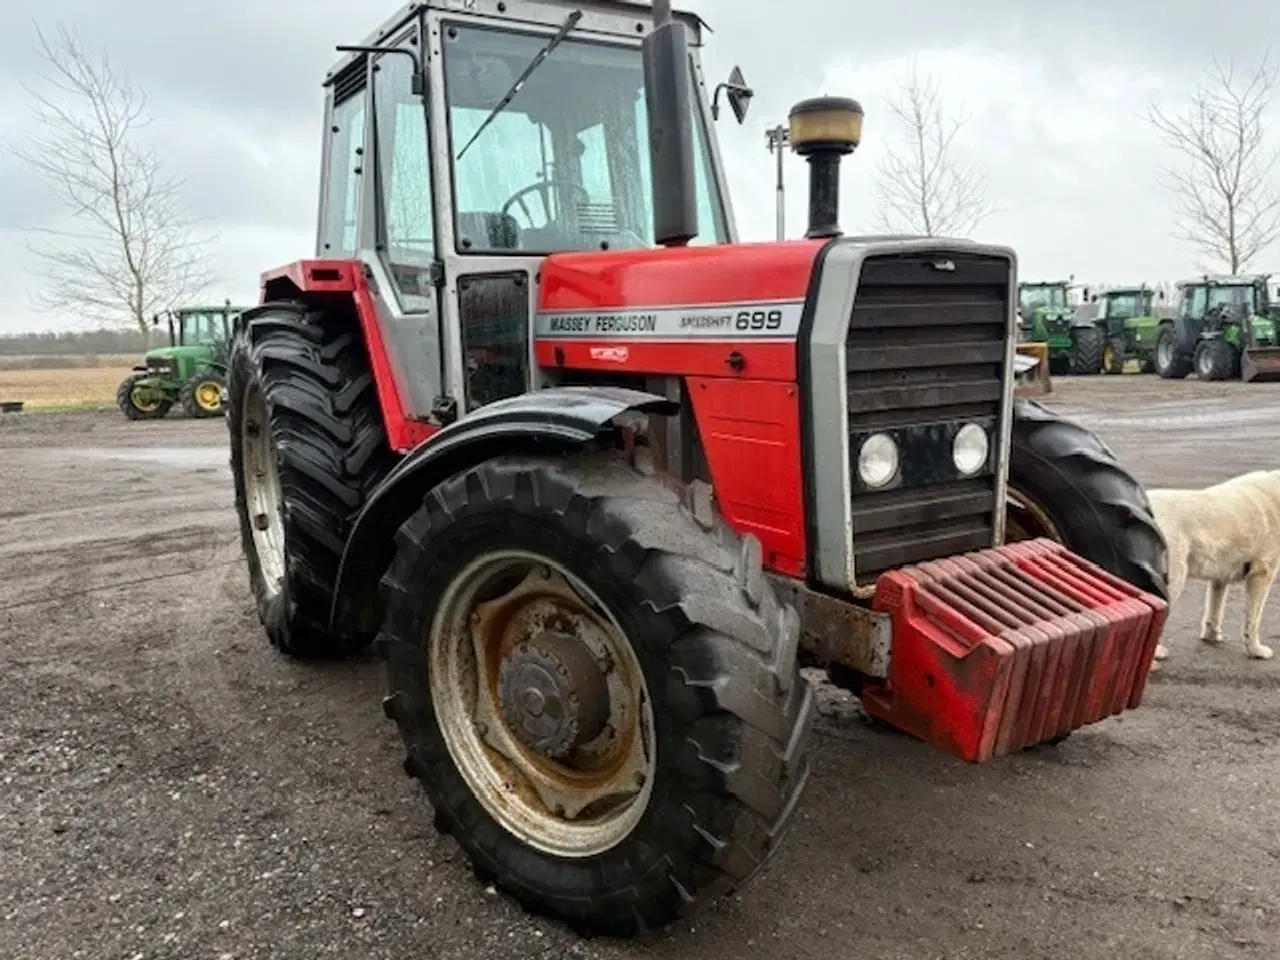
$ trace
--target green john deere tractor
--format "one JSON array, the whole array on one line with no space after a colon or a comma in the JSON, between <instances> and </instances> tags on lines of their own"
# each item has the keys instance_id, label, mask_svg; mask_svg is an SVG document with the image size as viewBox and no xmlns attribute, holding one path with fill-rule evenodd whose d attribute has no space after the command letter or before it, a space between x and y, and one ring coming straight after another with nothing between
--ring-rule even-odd
<instances>
[{"instance_id":1,"label":"green john deere tractor","mask_svg":"<svg viewBox=\"0 0 1280 960\"><path fill-rule=\"evenodd\" d=\"M1164 299L1164 292L1141 286L1110 289L1091 298L1100 307L1095 322L1105 333L1106 341L1103 349L1102 364L1103 373L1122 374L1127 361L1131 359L1136 360L1142 373L1154 373L1156 350L1162 320L1172 319L1172 311L1160 304Z\"/></svg>"},{"instance_id":2,"label":"green john deere tractor","mask_svg":"<svg viewBox=\"0 0 1280 960\"><path fill-rule=\"evenodd\" d=\"M119 408L130 420L159 419L165 417L176 402L192 418L218 417L222 412L222 394L232 319L246 308L232 306L228 300L223 306L189 306L166 312L169 332L169 346L153 349L146 353L143 365L134 367L134 372L119 385L116 397ZM152 320L153 326L158 326L161 315L157 314Z\"/></svg>"},{"instance_id":3,"label":"green john deere tractor","mask_svg":"<svg viewBox=\"0 0 1280 960\"><path fill-rule=\"evenodd\" d=\"M1104 332L1094 323L1092 306L1076 298L1073 303L1072 292L1080 288L1069 281L1028 282L1019 284L1019 310L1022 338L1026 341L1047 344L1050 374L1100 374L1106 338ZM1087 287L1082 294L1087 299Z\"/></svg>"},{"instance_id":4,"label":"green john deere tractor","mask_svg":"<svg viewBox=\"0 0 1280 960\"><path fill-rule=\"evenodd\" d=\"M1222 380L1239 378L1245 381L1280 381L1280 343L1277 339L1276 307L1271 298L1267 274L1256 275L1206 276L1179 283L1180 303L1176 316L1160 322L1155 361L1156 372L1163 378L1179 379L1194 371L1200 380Z\"/></svg>"}]
</instances>

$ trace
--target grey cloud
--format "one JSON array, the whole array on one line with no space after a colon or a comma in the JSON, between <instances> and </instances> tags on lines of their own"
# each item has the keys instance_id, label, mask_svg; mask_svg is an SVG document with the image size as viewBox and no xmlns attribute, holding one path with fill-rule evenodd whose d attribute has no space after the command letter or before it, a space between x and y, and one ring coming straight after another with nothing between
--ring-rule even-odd
<instances>
[{"instance_id":1,"label":"grey cloud","mask_svg":"<svg viewBox=\"0 0 1280 960\"><path fill-rule=\"evenodd\" d=\"M105 47L147 93L159 121L155 133L173 171L186 177L193 214L218 221L219 256L234 298L251 294L259 268L309 253L316 206L323 75L336 59L335 44L360 41L395 10L397 3L356 4L346 0L280 0L275 4L230 0L209 4L165 4L149 0L10 0L0 6L0 115L6 132L20 132L26 121L15 82L37 68L32 24L74 23L89 46ZM762 142L764 125L782 120L795 100L821 92L863 96L859 90L821 90L827 69L832 63L876 64L915 50L964 48L1001 53L1037 67L1054 99L1069 103L1088 99L1085 79L1111 64L1132 63L1180 87L1217 52L1256 58L1270 36L1280 36L1280 4L1235 0L1230 5L1191 0L1074 0L1070 5L987 0L979 4L937 0L904 0L891 4L857 4L841 0L686 0L712 26L703 55L709 84L723 79L732 65L740 63L757 92L746 127L722 121L719 132L732 176L740 224L756 237L772 232L772 168ZM1106 224L1118 206L1154 218L1163 202L1149 170L1114 164L1087 148L1045 146L1058 125L1054 103L1044 103L1016 122L991 105L976 114L973 128L1005 211L984 229L998 239L1012 238L1043 269L1078 258L1129 257L1117 270L1145 271L1156 253L1137 251L1144 226L1125 223L1098 242L1098 223ZM0 328L40 321L26 311L18 225L48 223L61 213L31 174L0 155ZM868 226L874 171L867 157L854 157L844 179L850 229ZM803 166L789 161L790 221L794 228L803 211ZM1024 92L1011 89L999 97L1016 99ZM1141 102L1123 108L1136 115Z\"/></svg>"}]
</instances>

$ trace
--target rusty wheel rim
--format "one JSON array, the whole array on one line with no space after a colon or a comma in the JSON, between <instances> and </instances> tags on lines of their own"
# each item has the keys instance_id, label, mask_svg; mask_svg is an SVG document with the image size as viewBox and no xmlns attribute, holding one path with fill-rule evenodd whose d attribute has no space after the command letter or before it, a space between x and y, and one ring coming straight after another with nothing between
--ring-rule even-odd
<instances>
[{"instance_id":1,"label":"rusty wheel rim","mask_svg":"<svg viewBox=\"0 0 1280 960\"><path fill-rule=\"evenodd\" d=\"M1028 497L1010 486L1007 490L1006 501L1005 542L1009 543L1042 537L1046 537L1060 543L1066 543L1053 521L1041 507Z\"/></svg>"},{"instance_id":2,"label":"rusty wheel rim","mask_svg":"<svg viewBox=\"0 0 1280 960\"><path fill-rule=\"evenodd\" d=\"M526 551L496 551L473 560L453 579L437 606L427 637L430 689L436 720L450 755L471 792L495 821L523 842L553 856L572 858L594 856L618 844L635 828L649 803L656 769L652 707L641 665L624 631L593 591L558 563Z\"/></svg>"}]
</instances>

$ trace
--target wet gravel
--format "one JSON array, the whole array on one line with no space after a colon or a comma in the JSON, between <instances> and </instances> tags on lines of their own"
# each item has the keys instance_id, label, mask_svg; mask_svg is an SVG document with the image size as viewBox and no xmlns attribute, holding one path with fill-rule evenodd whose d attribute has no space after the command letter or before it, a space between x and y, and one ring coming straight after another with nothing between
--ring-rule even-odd
<instances>
[{"instance_id":1,"label":"wet gravel","mask_svg":"<svg viewBox=\"0 0 1280 960\"><path fill-rule=\"evenodd\" d=\"M1210 650L1193 639L1201 595L1193 589L1170 621L1171 658L1138 711L1082 731L1058 748L1040 748L984 768L967 767L896 734L871 727L849 697L827 688L814 746L815 771L799 820L777 860L741 895L646 942L582 941L554 922L529 916L473 879L454 842L433 833L429 808L403 772L397 736L379 708L383 678L372 660L322 666L297 665L269 651L253 617L232 510L221 422L126 423L116 414L0 416L0 957L29 958L534 958L1041 958L1280 957L1280 748L1280 662L1249 661L1238 642ZM1149 485L1206 484L1274 461L1280 442L1280 386L1181 383L1131 376L1058 381L1051 403L1090 422ZM1238 633L1239 605L1232 597L1227 625ZM1277 637L1274 609L1263 630Z\"/></svg>"}]
</instances>

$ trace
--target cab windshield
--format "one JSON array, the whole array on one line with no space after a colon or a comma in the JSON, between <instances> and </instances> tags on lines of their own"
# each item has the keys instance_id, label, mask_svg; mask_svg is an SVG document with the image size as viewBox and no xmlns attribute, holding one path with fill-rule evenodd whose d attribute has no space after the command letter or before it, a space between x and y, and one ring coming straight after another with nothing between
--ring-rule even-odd
<instances>
[{"instance_id":1,"label":"cab windshield","mask_svg":"<svg viewBox=\"0 0 1280 960\"><path fill-rule=\"evenodd\" d=\"M653 204L641 49L589 42L569 36L533 72L511 101L468 146L482 123L550 37L448 23L445 30L444 64L456 206L455 230L459 252L546 252L649 247L653 245ZM695 245L726 242L723 210L712 170L705 125L695 105L693 121L699 231Z\"/></svg>"},{"instance_id":2,"label":"cab windshield","mask_svg":"<svg viewBox=\"0 0 1280 960\"><path fill-rule=\"evenodd\" d=\"M1244 286L1211 286L1209 290L1207 308L1211 309L1221 306L1244 306L1252 312L1254 308L1254 290L1252 286Z\"/></svg>"},{"instance_id":3,"label":"cab windshield","mask_svg":"<svg viewBox=\"0 0 1280 960\"><path fill-rule=\"evenodd\" d=\"M1046 287L1024 288L1020 297L1022 309L1028 313L1042 307L1051 310L1061 310L1067 306L1065 288L1054 286L1056 287Z\"/></svg>"},{"instance_id":4,"label":"cab windshield","mask_svg":"<svg viewBox=\"0 0 1280 960\"><path fill-rule=\"evenodd\" d=\"M1127 319L1147 315L1151 294L1138 292L1129 292L1109 296L1108 313L1110 317Z\"/></svg>"},{"instance_id":5,"label":"cab windshield","mask_svg":"<svg viewBox=\"0 0 1280 960\"><path fill-rule=\"evenodd\" d=\"M220 311L199 311L184 314L181 319L181 344L186 345L203 345L216 343L224 339L224 314Z\"/></svg>"}]
</instances>

